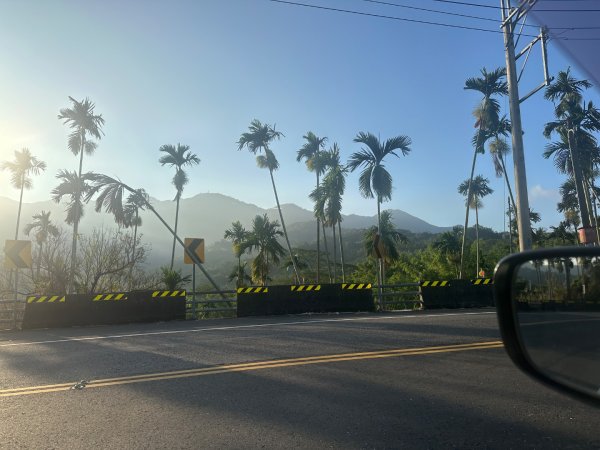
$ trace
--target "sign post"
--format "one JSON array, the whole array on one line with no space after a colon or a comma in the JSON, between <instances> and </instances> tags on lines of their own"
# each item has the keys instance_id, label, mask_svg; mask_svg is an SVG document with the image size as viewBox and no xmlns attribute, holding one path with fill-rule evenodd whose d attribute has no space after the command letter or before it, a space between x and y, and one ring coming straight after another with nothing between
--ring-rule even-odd
<instances>
[{"instance_id":1,"label":"sign post","mask_svg":"<svg viewBox=\"0 0 600 450\"><path fill-rule=\"evenodd\" d=\"M13 310L13 326L16 327L18 298L19 274L19 268L32 268L31 241L19 240L5 240L5 267L15 271L14 299Z\"/></svg>"},{"instance_id":2,"label":"sign post","mask_svg":"<svg viewBox=\"0 0 600 450\"><path fill-rule=\"evenodd\" d=\"M205 247L203 238L184 238L184 264L193 264L192 274L193 294L192 293L193 301L193 310L194 318L196 318L196 280L195 273L196 265L190 256L188 252L190 252L197 257L200 262L203 263L205 262L204 246Z\"/></svg>"}]
</instances>

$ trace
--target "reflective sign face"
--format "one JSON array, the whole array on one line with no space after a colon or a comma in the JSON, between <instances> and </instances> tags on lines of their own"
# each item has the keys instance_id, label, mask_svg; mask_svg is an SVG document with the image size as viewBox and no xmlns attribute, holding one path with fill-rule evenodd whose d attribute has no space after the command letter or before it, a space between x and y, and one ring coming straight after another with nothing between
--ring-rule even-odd
<instances>
[{"instance_id":1,"label":"reflective sign face","mask_svg":"<svg viewBox=\"0 0 600 450\"><path fill-rule=\"evenodd\" d=\"M32 268L31 241L19 240L6 240L5 245L5 267L10 269L27 268Z\"/></svg>"},{"instance_id":2,"label":"reflective sign face","mask_svg":"<svg viewBox=\"0 0 600 450\"><path fill-rule=\"evenodd\" d=\"M204 246L204 239L200 238L185 238L184 241L185 247L192 253L197 256L200 262L203 263L205 262ZM194 262L190 256L187 251L184 251L184 264L193 264Z\"/></svg>"}]
</instances>

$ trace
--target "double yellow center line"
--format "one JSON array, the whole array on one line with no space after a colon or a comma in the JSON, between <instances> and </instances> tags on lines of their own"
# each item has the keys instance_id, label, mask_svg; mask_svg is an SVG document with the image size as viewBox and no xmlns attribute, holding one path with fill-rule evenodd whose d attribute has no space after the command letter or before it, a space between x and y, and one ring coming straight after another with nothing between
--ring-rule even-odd
<instances>
[{"instance_id":1,"label":"double yellow center line","mask_svg":"<svg viewBox=\"0 0 600 450\"><path fill-rule=\"evenodd\" d=\"M501 341L486 342L417 348L397 349L378 351L327 355L263 361L248 363L222 365L210 367L131 376L93 380L80 387L87 389L173 379L184 378L235 372L240 372L275 368L358 360L385 358L416 355L422 355L486 349L503 347ZM0 390L0 397L17 396L65 391L73 389L77 382L36 386Z\"/></svg>"}]
</instances>

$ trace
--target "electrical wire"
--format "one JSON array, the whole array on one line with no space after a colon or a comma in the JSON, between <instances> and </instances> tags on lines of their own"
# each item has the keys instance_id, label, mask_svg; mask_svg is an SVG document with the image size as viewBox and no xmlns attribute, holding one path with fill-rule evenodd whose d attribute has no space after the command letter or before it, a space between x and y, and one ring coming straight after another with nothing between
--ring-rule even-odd
<instances>
[{"instance_id":1,"label":"electrical wire","mask_svg":"<svg viewBox=\"0 0 600 450\"><path fill-rule=\"evenodd\" d=\"M287 5L296 6L342 13L392 20L429 25L438 26L449 28L462 29L476 31L499 34L503 34L503 31L463 25L450 24L442 22L429 21L425 20L411 19L402 17L385 15L331 7L321 5L309 4L296 1L286 0L267 0L271 2ZM561 38L554 38L554 40L565 40L576 41L580 40L591 41L595 41L600 40L600 38L571 38L563 37ZM537 37L537 35L527 34L522 34L522 36L529 37ZM442 0L433 0L437 2Z\"/></svg>"}]
</instances>

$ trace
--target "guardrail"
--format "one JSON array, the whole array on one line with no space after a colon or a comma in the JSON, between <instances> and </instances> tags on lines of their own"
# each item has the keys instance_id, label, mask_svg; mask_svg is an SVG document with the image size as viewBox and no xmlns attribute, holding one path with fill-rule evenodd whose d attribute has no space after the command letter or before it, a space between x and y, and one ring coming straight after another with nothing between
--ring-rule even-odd
<instances>
[{"instance_id":1,"label":"guardrail","mask_svg":"<svg viewBox=\"0 0 600 450\"><path fill-rule=\"evenodd\" d=\"M19 328L22 321L24 308L25 306L23 301L14 299L0 299L0 330L10 330Z\"/></svg>"},{"instance_id":2,"label":"guardrail","mask_svg":"<svg viewBox=\"0 0 600 450\"><path fill-rule=\"evenodd\" d=\"M235 317L237 308L237 290L220 291L228 297L224 299L215 291L205 291L187 292L186 318L190 319L198 319L220 317ZM383 292L382 293L383 300L379 309L385 311L410 310L418 310L423 309L423 303L420 293L418 281L413 283L408 283L390 284L382 285ZM376 300L377 297L377 285L372 285L373 295Z\"/></svg>"}]
</instances>

